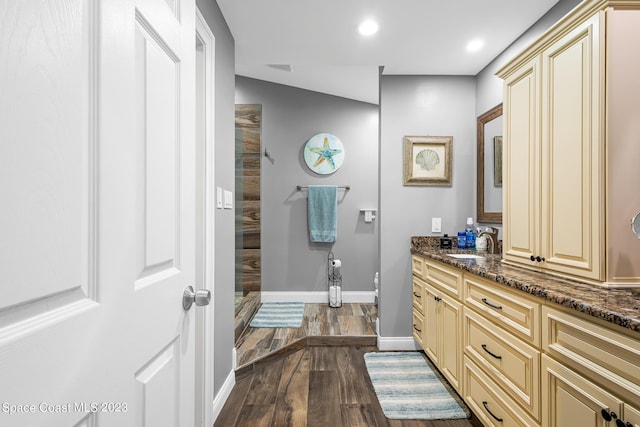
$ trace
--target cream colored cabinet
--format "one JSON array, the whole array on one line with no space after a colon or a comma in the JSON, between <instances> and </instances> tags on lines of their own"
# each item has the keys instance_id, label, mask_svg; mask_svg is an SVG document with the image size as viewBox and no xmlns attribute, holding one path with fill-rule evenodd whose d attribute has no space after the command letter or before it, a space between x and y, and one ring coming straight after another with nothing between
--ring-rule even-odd
<instances>
[{"instance_id":1,"label":"cream colored cabinet","mask_svg":"<svg viewBox=\"0 0 640 427\"><path fill-rule=\"evenodd\" d=\"M534 124L539 121L540 87L540 58L536 57L509 75L504 84L504 101L503 105L504 125L503 150L503 256L506 260L529 265L531 257L535 257L539 250L539 231L537 226L540 213L540 187L538 183L540 179L539 162L540 153L539 140L539 127Z\"/></svg>"},{"instance_id":2,"label":"cream colored cabinet","mask_svg":"<svg viewBox=\"0 0 640 427\"><path fill-rule=\"evenodd\" d=\"M640 341L624 330L599 322L595 322L585 316L572 313L546 305L543 309L543 349L546 353L542 360L542 388L547 392L543 394L543 426L563 426L568 424L584 426L611 426L630 427L640 426L638 403L640 399Z\"/></svg>"},{"instance_id":3,"label":"cream colored cabinet","mask_svg":"<svg viewBox=\"0 0 640 427\"><path fill-rule=\"evenodd\" d=\"M485 427L511 427L515 426L522 427L534 427L540 424L523 410L504 389L497 385L478 365L465 355L464 360L464 374L463 379L464 387L463 398L469 407L480 420ZM568 427L575 424L567 424Z\"/></svg>"},{"instance_id":4,"label":"cream colored cabinet","mask_svg":"<svg viewBox=\"0 0 640 427\"><path fill-rule=\"evenodd\" d=\"M424 285L422 281L414 276L413 278L412 291L412 298L413 336L417 343L422 347L423 345L424 317L424 312L423 303L424 299L423 295L424 291Z\"/></svg>"},{"instance_id":5,"label":"cream colored cabinet","mask_svg":"<svg viewBox=\"0 0 640 427\"><path fill-rule=\"evenodd\" d=\"M614 414L616 419L623 414L623 402L610 393L545 355L543 355L542 360L543 377L541 382L546 393L543 402L543 427L560 427L569 426L594 427L609 426Z\"/></svg>"},{"instance_id":6,"label":"cream colored cabinet","mask_svg":"<svg viewBox=\"0 0 640 427\"><path fill-rule=\"evenodd\" d=\"M640 341L638 333L576 311L553 304L487 279L414 254L413 297L414 336L425 352L485 426L531 426L556 427L565 426L640 427Z\"/></svg>"},{"instance_id":7,"label":"cream colored cabinet","mask_svg":"<svg viewBox=\"0 0 640 427\"><path fill-rule=\"evenodd\" d=\"M413 275L412 282L412 322L413 336L419 346L423 347L424 323L424 307L423 309L424 299L423 295L424 289L424 284L422 280L424 264L424 260L421 256L412 255L412 271Z\"/></svg>"},{"instance_id":8,"label":"cream colored cabinet","mask_svg":"<svg viewBox=\"0 0 640 427\"><path fill-rule=\"evenodd\" d=\"M633 406L630 404L625 404L624 409L623 418L625 423L625 427L640 427L640 406Z\"/></svg>"},{"instance_id":9,"label":"cream colored cabinet","mask_svg":"<svg viewBox=\"0 0 640 427\"><path fill-rule=\"evenodd\" d=\"M540 421L540 320L541 312L540 303L520 292L515 291L491 281L466 273L463 278L464 305L463 342L466 361L464 367L465 398L474 404L486 400L487 390L493 393L494 407L504 407L499 418L512 417L514 422L527 422L523 425L537 425ZM478 410L487 413L494 413L499 410L488 411L482 404ZM480 375L476 372L480 368L486 375ZM471 377L480 384L474 387ZM491 381L484 380L489 377Z\"/></svg>"},{"instance_id":10,"label":"cream colored cabinet","mask_svg":"<svg viewBox=\"0 0 640 427\"><path fill-rule=\"evenodd\" d=\"M505 259L530 266L597 280L601 279L599 254L603 232L601 208L603 197L599 180L604 175L602 141L599 136L600 90L599 66L600 62L599 14L558 40L508 77L505 81L505 163L505 202L504 255Z\"/></svg>"},{"instance_id":11,"label":"cream colored cabinet","mask_svg":"<svg viewBox=\"0 0 640 427\"><path fill-rule=\"evenodd\" d=\"M505 332L495 324L477 314L472 310L464 310L464 340L465 354L486 372L489 377L536 419L540 418L539 398L540 354L538 350Z\"/></svg>"},{"instance_id":12,"label":"cream colored cabinet","mask_svg":"<svg viewBox=\"0 0 640 427\"><path fill-rule=\"evenodd\" d=\"M640 9L640 1L630 1L624 7L605 1L586 0L497 73L504 79L504 161L503 243L505 260L532 269L618 285L640 283L640 264L624 261L638 258L627 226L635 210L640 210L640 202L628 202L634 198L640 199L640 189L631 189L624 183L640 177L634 166L620 152L636 150L637 120L629 110L634 108L632 97L621 95L625 89L636 96L640 95L640 55L634 45L640 34ZM621 132L625 127L634 131Z\"/></svg>"},{"instance_id":13,"label":"cream colored cabinet","mask_svg":"<svg viewBox=\"0 0 640 427\"><path fill-rule=\"evenodd\" d=\"M462 364L461 328L462 314L462 304L429 284L425 284L424 288L425 306L424 328L425 332L423 337L424 351L434 363L449 382L456 390L460 389L460 376Z\"/></svg>"},{"instance_id":14,"label":"cream colored cabinet","mask_svg":"<svg viewBox=\"0 0 640 427\"><path fill-rule=\"evenodd\" d=\"M413 255L412 259L413 281L413 293L412 297L413 311L413 335L416 341L423 349L429 358L456 390L461 391L460 377L462 368L462 343L461 339L462 323L462 303L454 296L459 296L461 292L462 273L442 264Z\"/></svg>"}]
</instances>

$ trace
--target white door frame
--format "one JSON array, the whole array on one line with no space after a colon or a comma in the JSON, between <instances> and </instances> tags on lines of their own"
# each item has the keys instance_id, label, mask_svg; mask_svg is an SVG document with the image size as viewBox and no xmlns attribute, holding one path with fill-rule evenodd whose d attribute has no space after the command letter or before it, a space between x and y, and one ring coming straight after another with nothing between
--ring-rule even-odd
<instances>
[{"instance_id":1,"label":"white door frame","mask_svg":"<svg viewBox=\"0 0 640 427\"><path fill-rule=\"evenodd\" d=\"M197 153L199 165L196 169L200 173L195 177L198 181L197 206L200 218L196 232L198 265L197 276L197 288L209 289L214 296L214 230L215 205L214 194L214 90L215 38L201 13L196 6L196 89L197 93L196 98L196 135ZM214 309L215 301L212 300L205 310L198 310L196 316L196 390L195 415L196 425L211 426L214 420L213 408L214 392Z\"/></svg>"}]
</instances>

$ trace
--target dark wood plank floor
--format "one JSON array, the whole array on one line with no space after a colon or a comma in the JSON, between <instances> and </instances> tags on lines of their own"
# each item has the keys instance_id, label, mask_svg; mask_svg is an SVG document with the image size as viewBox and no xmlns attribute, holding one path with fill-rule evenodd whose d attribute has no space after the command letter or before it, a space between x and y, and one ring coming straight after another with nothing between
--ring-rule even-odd
<instances>
[{"instance_id":1,"label":"dark wood plank floor","mask_svg":"<svg viewBox=\"0 0 640 427\"><path fill-rule=\"evenodd\" d=\"M240 338L236 340L237 365L240 369L295 343L302 339L309 338L315 343L320 343L320 337L344 337L352 340L356 337L370 337L375 344L376 337L375 326L377 315L377 308L375 304L355 303L346 303L338 308L332 308L325 304L305 303L302 327L298 328L257 328L247 327ZM357 343L353 342L346 342L345 345L352 344L362 344L362 341ZM299 347L305 347L303 342Z\"/></svg>"},{"instance_id":2,"label":"dark wood plank floor","mask_svg":"<svg viewBox=\"0 0 640 427\"><path fill-rule=\"evenodd\" d=\"M293 352L238 380L216 422L214 427L286 427L290 426L331 427L481 427L481 423L475 417L469 420L422 421L418 420L389 420L384 416L367 373L363 357L366 352L377 351L376 347L336 346L312 346Z\"/></svg>"}]
</instances>

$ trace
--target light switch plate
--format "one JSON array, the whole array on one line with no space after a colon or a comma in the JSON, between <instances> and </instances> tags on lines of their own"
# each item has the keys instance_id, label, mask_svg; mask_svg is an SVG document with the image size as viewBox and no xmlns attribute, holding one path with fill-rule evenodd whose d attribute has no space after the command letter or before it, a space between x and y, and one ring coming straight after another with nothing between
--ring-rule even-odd
<instances>
[{"instance_id":1,"label":"light switch plate","mask_svg":"<svg viewBox=\"0 0 640 427\"><path fill-rule=\"evenodd\" d=\"M223 196L222 189L221 187L217 187L216 190L216 208L218 209L222 209L223 207Z\"/></svg>"},{"instance_id":2,"label":"light switch plate","mask_svg":"<svg viewBox=\"0 0 640 427\"><path fill-rule=\"evenodd\" d=\"M224 190L224 209L232 209L233 207L233 192L228 190Z\"/></svg>"},{"instance_id":3,"label":"light switch plate","mask_svg":"<svg viewBox=\"0 0 640 427\"><path fill-rule=\"evenodd\" d=\"M432 230L430 230L434 233L440 233L441 231L441 218L432 218Z\"/></svg>"}]
</instances>

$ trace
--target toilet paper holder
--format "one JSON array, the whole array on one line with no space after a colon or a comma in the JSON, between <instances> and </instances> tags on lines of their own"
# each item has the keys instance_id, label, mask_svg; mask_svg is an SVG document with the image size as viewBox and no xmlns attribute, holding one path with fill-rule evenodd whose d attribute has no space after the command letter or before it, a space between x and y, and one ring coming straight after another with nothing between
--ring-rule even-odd
<instances>
[{"instance_id":1,"label":"toilet paper holder","mask_svg":"<svg viewBox=\"0 0 640 427\"><path fill-rule=\"evenodd\" d=\"M364 222L367 223L371 223L376 217L376 209L360 209L360 212L363 213L364 217Z\"/></svg>"},{"instance_id":2,"label":"toilet paper holder","mask_svg":"<svg viewBox=\"0 0 640 427\"><path fill-rule=\"evenodd\" d=\"M329 252L327 262L328 291L329 295L328 302L330 307L342 307L342 278L340 269L341 267L341 260L335 258L333 252Z\"/></svg>"}]
</instances>

